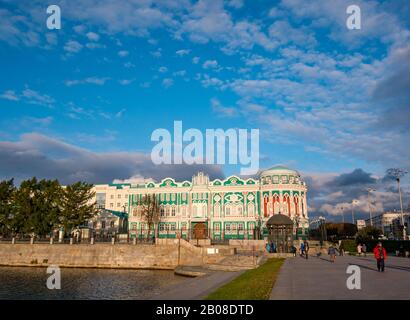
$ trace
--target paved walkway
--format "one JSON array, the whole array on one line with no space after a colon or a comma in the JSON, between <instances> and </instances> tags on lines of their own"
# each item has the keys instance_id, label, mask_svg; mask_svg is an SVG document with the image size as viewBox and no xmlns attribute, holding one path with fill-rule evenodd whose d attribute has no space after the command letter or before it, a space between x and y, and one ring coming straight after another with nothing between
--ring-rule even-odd
<instances>
[{"instance_id":1,"label":"paved walkway","mask_svg":"<svg viewBox=\"0 0 410 320\"><path fill-rule=\"evenodd\" d=\"M328 255L320 257L311 257L307 260L299 257L287 259L282 267L270 297L271 300L282 299L324 299L328 300L341 299L410 299L410 258L387 257L385 273L378 272L373 256L363 257L348 256L336 257L336 263L331 263ZM349 290L346 285L346 281L350 274L345 273L349 264L360 266L361 274L361 290Z\"/></svg>"},{"instance_id":2,"label":"paved walkway","mask_svg":"<svg viewBox=\"0 0 410 320\"><path fill-rule=\"evenodd\" d=\"M192 278L187 278L187 280L182 282L176 286L165 290L165 292L155 296L151 297L151 299L160 300L198 300L202 299L218 288L232 280L241 274L243 271L228 272L224 271L209 271L209 274L200 277Z\"/></svg>"}]
</instances>

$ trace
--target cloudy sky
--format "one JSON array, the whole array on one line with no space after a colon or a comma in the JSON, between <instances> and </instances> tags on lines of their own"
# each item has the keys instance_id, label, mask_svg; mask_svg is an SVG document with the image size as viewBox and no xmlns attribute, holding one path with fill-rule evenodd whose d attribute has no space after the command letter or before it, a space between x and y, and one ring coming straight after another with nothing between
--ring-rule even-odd
<instances>
[{"instance_id":1,"label":"cloudy sky","mask_svg":"<svg viewBox=\"0 0 410 320\"><path fill-rule=\"evenodd\" d=\"M346 25L348 1L260 0L201 1L135 0L126 2L111 0L78 0L52 1L61 7L62 30L47 30L46 25L48 1L28 0L18 1L0 0L0 179L15 177L16 181L33 176L59 179L66 184L80 179L95 183L165 177L188 178L198 170L205 170L213 177L239 173L239 166L155 166L149 157L152 149L151 133L158 128L173 129L173 120L182 120L184 129L197 128L204 132L207 128L260 128L260 167L265 168L280 163L299 170L310 186L309 201L311 215L326 215L341 221L340 207L344 206L348 220L352 199L360 200L354 209L363 217L367 215L366 188L373 187L372 208L378 212L399 207L395 182L384 177L386 169L392 167L410 168L410 2L406 0L354 1L362 10L362 30L348 30ZM403 178L404 206L410 202L409 175Z\"/></svg>"}]
</instances>

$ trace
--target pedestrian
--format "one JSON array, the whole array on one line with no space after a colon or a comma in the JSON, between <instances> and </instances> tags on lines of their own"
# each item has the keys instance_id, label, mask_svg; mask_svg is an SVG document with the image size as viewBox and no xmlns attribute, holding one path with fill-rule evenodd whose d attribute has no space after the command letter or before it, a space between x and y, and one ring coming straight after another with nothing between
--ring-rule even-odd
<instances>
[{"instance_id":1,"label":"pedestrian","mask_svg":"<svg viewBox=\"0 0 410 320\"><path fill-rule=\"evenodd\" d=\"M340 256L344 256L344 245L342 241L339 245L338 251Z\"/></svg>"},{"instance_id":2,"label":"pedestrian","mask_svg":"<svg viewBox=\"0 0 410 320\"><path fill-rule=\"evenodd\" d=\"M302 256L303 257L305 252L305 248L304 243L303 241L300 246L300 256Z\"/></svg>"},{"instance_id":3,"label":"pedestrian","mask_svg":"<svg viewBox=\"0 0 410 320\"><path fill-rule=\"evenodd\" d=\"M386 251L381 242L379 242L373 251L377 262L377 267L379 272L384 272L385 264L385 262L384 264L387 254L386 256Z\"/></svg>"},{"instance_id":4,"label":"pedestrian","mask_svg":"<svg viewBox=\"0 0 410 320\"><path fill-rule=\"evenodd\" d=\"M291 247L291 253L292 253L295 258L296 256L297 250L295 246L293 244Z\"/></svg>"},{"instance_id":5,"label":"pedestrian","mask_svg":"<svg viewBox=\"0 0 410 320\"><path fill-rule=\"evenodd\" d=\"M308 259L308 257L309 245L307 241L305 239L304 244L305 258Z\"/></svg>"},{"instance_id":6,"label":"pedestrian","mask_svg":"<svg viewBox=\"0 0 410 320\"><path fill-rule=\"evenodd\" d=\"M266 249L269 254L271 251L270 245L268 242L266 245Z\"/></svg>"},{"instance_id":7,"label":"pedestrian","mask_svg":"<svg viewBox=\"0 0 410 320\"><path fill-rule=\"evenodd\" d=\"M274 253L274 244L272 240L270 243L270 253Z\"/></svg>"},{"instance_id":8,"label":"pedestrian","mask_svg":"<svg viewBox=\"0 0 410 320\"><path fill-rule=\"evenodd\" d=\"M336 248L332 245L331 245L328 250L328 254L330 255L330 259L333 264L335 262L336 254Z\"/></svg>"},{"instance_id":9,"label":"pedestrian","mask_svg":"<svg viewBox=\"0 0 410 320\"><path fill-rule=\"evenodd\" d=\"M362 251L364 256L366 257L367 255L367 247L365 243L362 245Z\"/></svg>"},{"instance_id":10,"label":"pedestrian","mask_svg":"<svg viewBox=\"0 0 410 320\"><path fill-rule=\"evenodd\" d=\"M359 243L357 247L357 253L360 257L361 256L362 250L362 245Z\"/></svg>"},{"instance_id":11,"label":"pedestrian","mask_svg":"<svg viewBox=\"0 0 410 320\"><path fill-rule=\"evenodd\" d=\"M272 253L276 253L277 252L276 247L276 246L272 241L271 243L271 249Z\"/></svg>"}]
</instances>

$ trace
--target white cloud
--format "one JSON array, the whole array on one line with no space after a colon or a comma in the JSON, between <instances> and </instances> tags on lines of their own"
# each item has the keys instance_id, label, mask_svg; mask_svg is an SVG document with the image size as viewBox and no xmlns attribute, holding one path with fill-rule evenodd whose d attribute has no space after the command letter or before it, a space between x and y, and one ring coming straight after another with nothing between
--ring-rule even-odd
<instances>
[{"instance_id":1,"label":"white cloud","mask_svg":"<svg viewBox=\"0 0 410 320\"><path fill-rule=\"evenodd\" d=\"M50 97L49 95L43 94L29 88L25 88L21 93L17 93L13 90L8 90L3 93L0 97L1 98L13 101L19 101L21 100L26 103L40 105L44 106L51 107L55 102L54 98Z\"/></svg>"},{"instance_id":2,"label":"white cloud","mask_svg":"<svg viewBox=\"0 0 410 320\"><path fill-rule=\"evenodd\" d=\"M174 83L173 79L169 78L167 78L162 81L162 85L166 88L167 88L171 87Z\"/></svg>"},{"instance_id":3,"label":"white cloud","mask_svg":"<svg viewBox=\"0 0 410 320\"><path fill-rule=\"evenodd\" d=\"M11 90L8 90L4 92L0 97L7 100L18 101L19 99L20 98L16 95L15 91Z\"/></svg>"},{"instance_id":4,"label":"white cloud","mask_svg":"<svg viewBox=\"0 0 410 320\"><path fill-rule=\"evenodd\" d=\"M135 77L134 79L125 79L119 80L119 83L122 85L128 85L135 81Z\"/></svg>"},{"instance_id":5,"label":"white cloud","mask_svg":"<svg viewBox=\"0 0 410 320\"><path fill-rule=\"evenodd\" d=\"M205 69L214 69L218 67L218 62L215 60L208 60L204 62L202 66Z\"/></svg>"},{"instance_id":6,"label":"white cloud","mask_svg":"<svg viewBox=\"0 0 410 320\"><path fill-rule=\"evenodd\" d=\"M182 49L177 51L176 50L176 55L180 56L181 57L189 54L190 52L190 50L186 49Z\"/></svg>"},{"instance_id":7,"label":"white cloud","mask_svg":"<svg viewBox=\"0 0 410 320\"><path fill-rule=\"evenodd\" d=\"M69 40L64 46L64 50L70 53L77 53L82 50L83 45L82 45L78 42L74 40Z\"/></svg>"},{"instance_id":8,"label":"white cloud","mask_svg":"<svg viewBox=\"0 0 410 320\"><path fill-rule=\"evenodd\" d=\"M88 84L103 85L111 78L107 77L87 77L87 78L79 80L66 80L65 82L66 86L71 86L81 84Z\"/></svg>"},{"instance_id":9,"label":"white cloud","mask_svg":"<svg viewBox=\"0 0 410 320\"><path fill-rule=\"evenodd\" d=\"M93 32L88 32L86 35L89 40L92 41L99 41L100 37L97 33Z\"/></svg>"},{"instance_id":10,"label":"white cloud","mask_svg":"<svg viewBox=\"0 0 410 320\"><path fill-rule=\"evenodd\" d=\"M118 52L118 55L121 57L125 57L129 55L129 52L125 50L122 50Z\"/></svg>"}]
</instances>

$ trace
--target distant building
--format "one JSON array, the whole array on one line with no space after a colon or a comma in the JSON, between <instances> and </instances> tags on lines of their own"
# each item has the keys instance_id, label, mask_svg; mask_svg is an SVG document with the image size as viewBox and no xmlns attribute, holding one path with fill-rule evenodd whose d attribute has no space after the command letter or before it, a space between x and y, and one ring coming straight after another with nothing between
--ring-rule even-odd
<instances>
[{"instance_id":1,"label":"distant building","mask_svg":"<svg viewBox=\"0 0 410 320\"><path fill-rule=\"evenodd\" d=\"M372 225L372 226L381 230L384 236L385 236L389 239L401 239L403 235L401 230L401 212L395 211L390 211L381 214L372 218L372 224L369 218L365 221L367 226ZM407 220L410 213L406 212L404 214ZM407 228L407 234L409 231Z\"/></svg>"},{"instance_id":2,"label":"distant building","mask_svg":"<svg viewBox=\"0 0 410 320\"><path fill-rule=\"evenodd\" d=\"M356 221L357 229L359 230L364 229L362 228L366 227L366 221L364 220L358 220Z\"/></svg>"},{"instance_id":3,"label":"distant building","mask_svg":"<svg viewBox=\"0 0 410 320\"><path fill-rule=\"evenodd\" d=\"M98 237L111 237L119 234L123 234L128 232L128 214L122 212L104 209L105 208L100 208L96 216L91 219L88 223L88 228L92 234Z\"/></svg>"},{"instance_id":4,"label":"distant building","mask_svg":"<svg viewBox=\"0 0 410 320\"><path fill-rule=\"evenodd\" d=\"M395 238L400 239L402 239L401 238L403 234L403 229L401 217L401 214L396 218L392 221L393 233ZM403 218L406 229L407 240L409 240L410 238L410 232L409 228L410 224L410 213L404 213Z\"/></svg>"}]
</instances>

